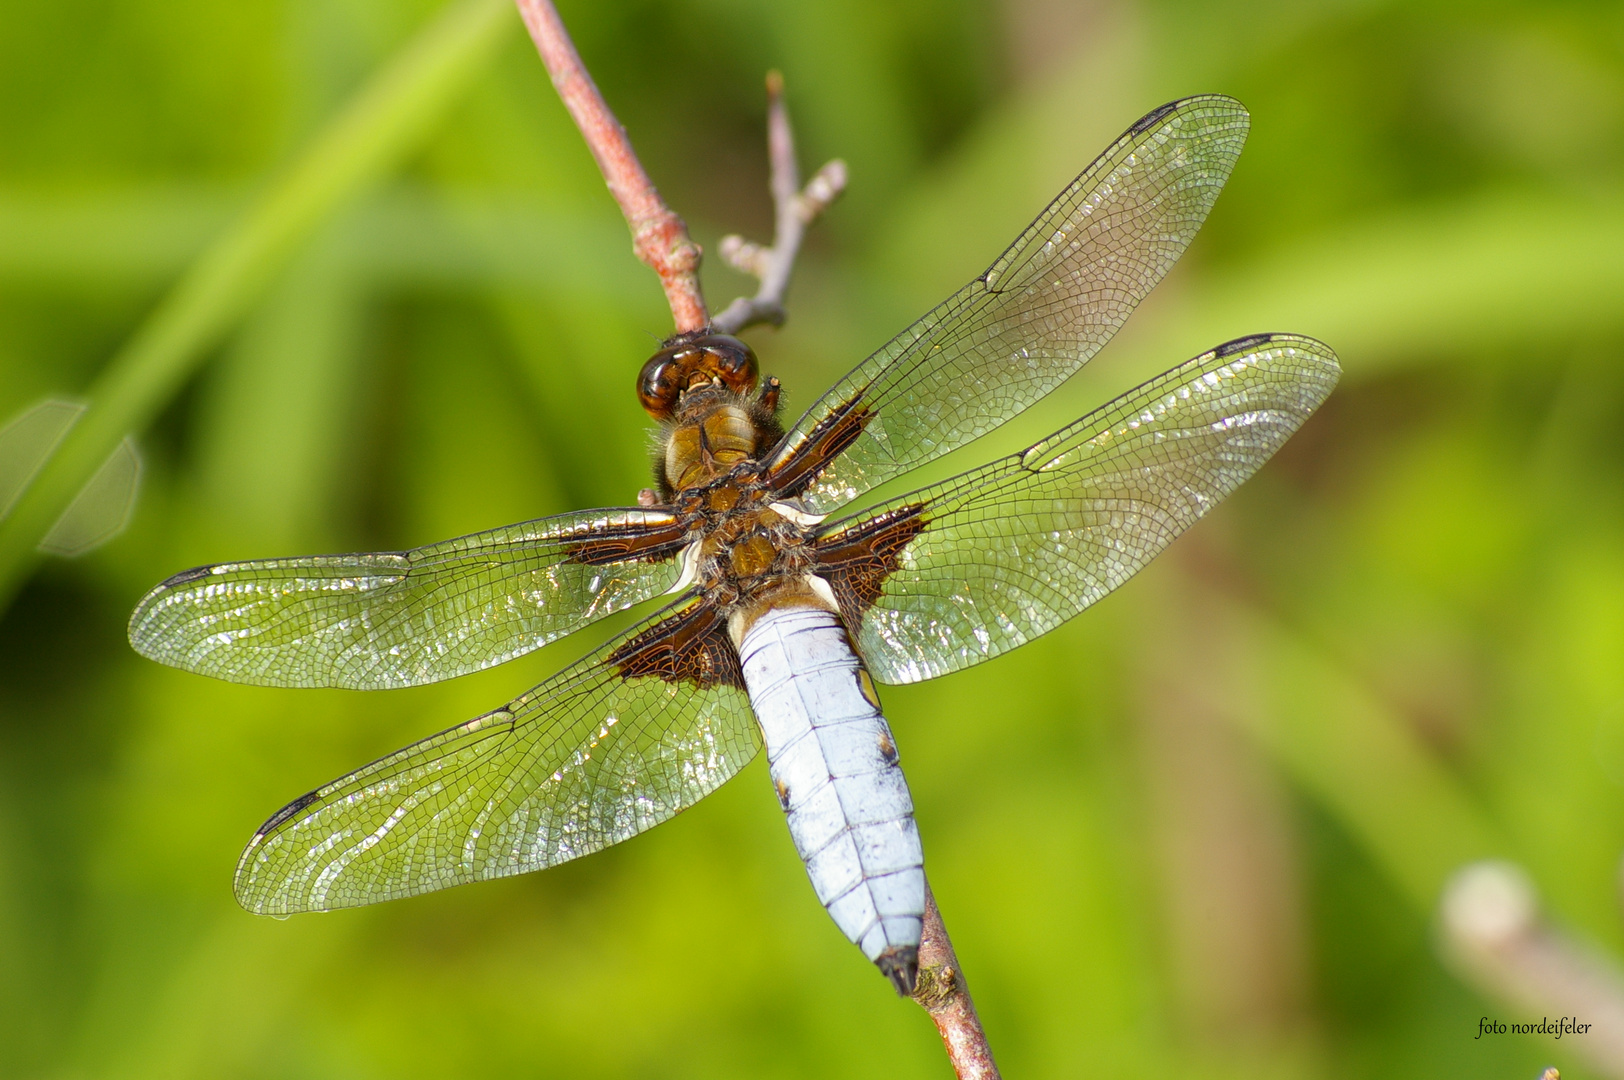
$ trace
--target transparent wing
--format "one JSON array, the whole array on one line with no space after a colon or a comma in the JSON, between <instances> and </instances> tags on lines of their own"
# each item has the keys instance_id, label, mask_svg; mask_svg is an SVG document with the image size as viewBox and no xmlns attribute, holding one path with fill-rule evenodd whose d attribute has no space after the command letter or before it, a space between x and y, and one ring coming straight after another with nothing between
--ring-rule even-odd
<instances>
[{"instance_id":1,"label":"transparent wing","mask_svg":"<svg viewBox=\"0 0 1624 1080\"><path fill-rule=\"evenodd\" d=\"M783 491L801 496L810 511L826 514L871 488L988 432L1057 386L1096 353L1179 258L1205 219L1242 149L1249 117L1237 100L1211 94L1170 103L1141 119L1070 185L986 272L915 323L836 384L798 422L772 462Z\"/></svg>"},{"instance_id":2,"label":"transparent wing","mask_svg":"<svg viewBox=\"0 0 1624 1080\"><path fill-rule=\"evenodd\" d=\"M1160 376L1019 454L909 495L835 527L818 546L838 554L825 569L849 616L856 610L860 649L875 677L890 683L914 682L951 672L1003 653L1060 625L1119 586L1251 475L1293 434L1333 389L1341 372L1334 352L1316 340L1290 335L1261 335L1225 344Z\"/></svg>"},{"instance_id":3,"label":"transparent wing","mask_svg":"<svg viewBox=\"0 0 1624 1080\"><path fill-rule=\"evenodd\" d=\"M717 679L690 679L694 622L715 616L702 602L666 618L658 617L499 709L390 755L297 800L267 822L243 851L235 876L235 896L251 912L276 915L357 906L547 867L602 849L666 820L714 790L754 757L760 741L748 700L725 661Z\"/></svg>"},{"instance_id":4,"label":"transparent wing","mask_svg":"<svg viewBox=\"0 0 1624 1080\"><path fill-rule=\"evenodd\" d=\"M434 682L501 663L668 589L677 580L683 535L672 514L627 508L573 513L505 527L403 552L334 555L220 564L183 572L158 585L140 603L129 621L129 638L136 651L162 663L234 682L293 687L391 688Z\"/></svg>"}]
</instances>

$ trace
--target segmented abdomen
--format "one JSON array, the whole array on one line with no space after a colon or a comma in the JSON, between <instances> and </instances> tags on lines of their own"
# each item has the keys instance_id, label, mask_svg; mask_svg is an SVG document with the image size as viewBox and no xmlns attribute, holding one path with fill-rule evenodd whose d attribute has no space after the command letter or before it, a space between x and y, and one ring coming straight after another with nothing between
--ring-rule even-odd
<instances>
[{"instance_id":1,"label":"segmented abdomen","mask_svg":"<svg viewBox=\"0 0 1624 1080\"><path fill-rule=\"evenodd\" d=\"M818 897L842 931L905 992L912 992L925 898L922 851L907 785L897 761L897 750L870 683L838 617L826 610L799 608L767 611L746 631L739 650L746 686L765 739L772 776L794 840Z\"/></svg>"}]
</instances>

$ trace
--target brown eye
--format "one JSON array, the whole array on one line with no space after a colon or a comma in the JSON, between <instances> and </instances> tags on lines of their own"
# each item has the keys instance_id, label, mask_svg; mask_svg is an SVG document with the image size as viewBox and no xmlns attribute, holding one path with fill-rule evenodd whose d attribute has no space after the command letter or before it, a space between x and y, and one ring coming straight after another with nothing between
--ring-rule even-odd
<instances>
[{"instance_id":1,"label":"brown eye","mask_svg":"<svg viewBox=\"0 0 1624 1080\"><path fill-rule=\"evenodd\" d=\"M704 351L705 357L703 366L707 374L714 374L728 387L738 393L747 393L755 388L758 377L758 366L756 357L750 347L740 339L727 335L709 335L694 342L694 346Z\"/></svg>"},{"instance_id":2,"label":"brown eye","mask_svg":"<svg viewBox=\"0 0 1624 1080\"><path fill-rule=\"evenodd\" d=\"M663 349L652 356L643 366L638 378L638 395L640 403L654 418L662 420L669 418L674 410L681 392L686 387L682 358L691 351L687 345L678 347Z\"/></svg>"}]
</instances>

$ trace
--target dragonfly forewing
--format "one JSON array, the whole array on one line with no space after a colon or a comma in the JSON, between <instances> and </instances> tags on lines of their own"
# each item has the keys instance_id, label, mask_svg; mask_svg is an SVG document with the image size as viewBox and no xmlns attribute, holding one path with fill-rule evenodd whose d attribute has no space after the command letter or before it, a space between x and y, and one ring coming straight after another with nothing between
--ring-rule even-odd
<instances>
[{"instance_id":1,"label":"dragonfly forewing","mask_svg":"<svg viewBox=\"0 0 1624 1080\"><path fill-rule=\"evenodd\" d=\"M524 654L601 618L665 592L677 579L684 532L668 512L626 508L575 513L526 522L406 551L226 563L182 572L151 590L130 618L129 635L135 650L162 663L234 682L293 687L393 688L434 682L492 666Z\"/></svg>"},{"instance_id":2,"label":"dragonfly forewing","mask_svg":"<svg viewBox=\"0 0 1624 1080\"><path fill-rule=\"evenodd\" d=\"M798 495L811 512L830 513L860 494L995 428L1059 385L1098 352L1178 259L1202 224L1228 177L1245 141L1249 120L1243 105L1227 96L1209 95L1172 102L1140 120L1064 190L987 271L904 331L836 384L799 420L772 461L788 495Z\"/></svg>"},{"instance_id":3,"label":"dragonfly forewing","mask_svg":"<svg viewBox=\"0 0 1624 1080\"><path fill-rule=\"evenodd\" d=\"M1122 584L1265 463L1333 390L1341 370L1331 349L1309 338L1279 334L1242 338L1188 361L1014 456L899 498L860 517L835 524L820 544L829 576L874 677L901 684L928 679L990 659L1059 626Z\"/></svg>"}]
</instances>

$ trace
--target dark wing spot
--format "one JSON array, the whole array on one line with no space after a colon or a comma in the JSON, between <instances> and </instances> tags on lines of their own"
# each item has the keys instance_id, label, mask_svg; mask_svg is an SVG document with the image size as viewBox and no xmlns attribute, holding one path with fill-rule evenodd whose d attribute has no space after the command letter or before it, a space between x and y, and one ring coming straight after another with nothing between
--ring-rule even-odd
<instances>
[{"instance_id":1,"label":"dark wing spot","mask_svg":"<svg viewBox=\"0 0 1624 1080\"><path fill-rule=\"evenodd\" d=\"M159 584L158 590L178 587L209 576L213 573L215 566L211 564L182 571L173 575Z\"/></svg>"},{"instance_id":2,"label":"dark wing spot","mask_svg":"<svg viewBox=\"0 0 1624 1080\"><path fill-rule=\"evenodd\" d=\"M1215 356L1221 359L1269 342L1274 338L1274 334L1264 333L1250 335L1232 340L1219 345L1214 351Z\"/></svg>"},{"instance_id":3,"label":"dark wing spot","mask_svg":"<svg viewBox=\"0 0 1624 1080\"><path fill-rule=\"evenodd\" d=\"M259 828L256 835L263 837L319 800L319 789L301 796L285 806L274 814Z\"/></svg>"},{"instance_id":4,"label":"dark wing spot","mask_svg":"<svg viewBox=\"0 0 1624 1080\"><path fill-rule=\"evenodd\" d=\"M1163 105L1142 117L1131 126L1128 135L1138 135L1142 134L1180 106L1185 99L1180 99Z\"/></svg>"},{"instance_id":5,"label":"dark wing spot","mask_svg":"<svg viewBox=\"0 0 1624 1080\"><path fill-rule=\"evenodd\" d=\"M855 626L879 596L885 581L896 568L900 551L929 524L922 503L893 509L834 534L818 538L815 542L815 572L829 582L849 626Z\"/></svg>"},{"instance_id":6,"label":"dark wing spot","mask_svg":"<svg viewBox=\"0 0 1624 1080\"><path fill-rule=\"evenodd\" d=\"M833 409L815 426L795 453L774 467L766 478L775 495L782 497L793 497L808 488L829 464L855 441L873 418L873 411L861 403L866 389Z\"/></svg>"},{"instance_id":7,"label":"dark wing spot","mask_svg":"<svg viewBox=\"0 0 1624 1080\"><path fill-rule=\"evenodd\" d=\"M663 620L625 643L608 657L606 663L616 666L623 678L656 677L671 683L690 683L702 688L723 684L743 689L744 683L737 655L726 629L726 620L711 601L702 599L691 606Z\"/></svg>"},{"instance_id":8,"label":"dark wing spot","mask_svg":"<svg viewBox=\"0 0 1624 1080\"><path fill-rule=\"evenodd\" d=\"M785 813L789 812L791 808L791 795L788 786L780 779L775 778L773 782L778 799L782 808Z\"/></svg>"},{"instance_id":9,"label":"dark wing spot","mask_svg":"<svg viewBox=\"0 0 1624 1080\"><path fill-rule=\"evenodd\" d=\"M656 526L644 525L606 526L593 530L585 539L569 544L568 557L573 562L586 565L603 565L628 561L657 562L673 558L688 542L686 528L679 523L674 522Z\"/></svg>"}]
</instances>

